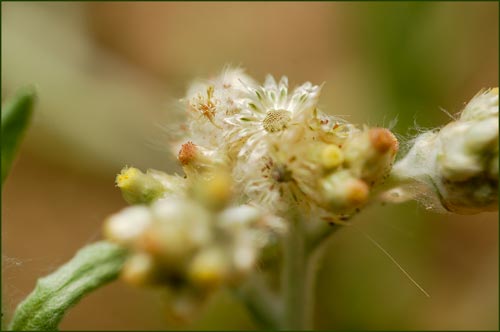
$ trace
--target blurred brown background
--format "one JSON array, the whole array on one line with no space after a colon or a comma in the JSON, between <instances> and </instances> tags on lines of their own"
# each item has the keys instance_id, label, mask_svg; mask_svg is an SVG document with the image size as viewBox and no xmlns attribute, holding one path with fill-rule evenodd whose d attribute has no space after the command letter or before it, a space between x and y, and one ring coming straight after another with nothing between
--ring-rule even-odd
<instances>
[{"instance_id":1,"label":"blurred brown background","mask_svg":"<svg viewBox=\"0 0 500 332\"><path fill-rule=\"evenodd\" d=\"M162 3L158 2L86 3L2 3L2 101L11 96L18 87L34 83L39 95L35 118L2 194L2 304L8 319L17 303L33 289L36 279L54 270L84 244L98 239L102 220L125 205L113 183L115 174L125 165L173 171L176 165L167 152L165 127L173 122L172 101L182 96L191 79L215 74L227 64L241 65L260 81L266 73L289 76L292 85L307 81L326 83L321 101L322 108L356 123L388 126L397 117L394 131L406 138L416 133L415 128L435 127L449 120L440 107L454 113L482 87L498 86L498 3L467 2L379 3ZM324 329L369 329L498 330L498 213L489 213L473 216L440 215L428 212L414 202L397 206L373 207L359 216L355 223L387 249L432 296L425 298L386 257L354 227L342 230L330 244L317 282L316 327ZM136 289L117 282L90 295L72 310L62 323L61 329L113 329L144 330L178 328L166 322L161 299L156 292ZM200 318L185 329L247 329L255 328L244 309L224 291L214 299Z\"/></svg>"}]
</instances>

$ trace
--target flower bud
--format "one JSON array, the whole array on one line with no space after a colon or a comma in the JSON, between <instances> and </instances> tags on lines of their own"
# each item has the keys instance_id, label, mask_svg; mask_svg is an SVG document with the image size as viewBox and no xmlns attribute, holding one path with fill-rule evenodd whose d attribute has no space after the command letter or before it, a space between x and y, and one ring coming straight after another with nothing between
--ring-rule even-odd
<instances>
[{"instance_id":1,"label":"flower bud","mask_svg":"<svg viewBox=\"0 0 500 332\"><path fill-rule=\"evenodd\" d=\"M396 138L388 129L382 128L371 128L368 132L369 139L372 146L379 154L383 154L388 152L390 155L394 155L398 149L398 142Z\"/></svg>"},{"instance_id":2,"label":"flower bud","mask_svg":"<svg viewBox=\"0 0 500 332\"><path fill-rule=\"evenodd\" d=\"M498 88L494 88L478 94L470 101L462 112L459 120L451 123L446 126L440 131L439 136L441 143L440 151L438 154L438 166L445 179L453 181L464 181L468 179L479 175L490 165L494 164L494 151L498 151L498 137L499 133L498 122Z\"/></svg>"},{"instance_id":3,"label":"flower bud","mask_svg":"<svg viewBox=\"0 0 500 332\"><path fill-rule=\"evenodd\" d=\"M331 144L329 144L322 148L321 154L320 161L321 159L321 164L326 170L330 170L342 164L344 160L344 156L342 151L337 145Z\"/></svg>"},{"instance_id":4,"label":"flower bud","mask_svg":"<svg viewBox=\"0 0 500 332\"><path fill-rule=\"evenodd\" d=\"M190 141L182 145L180 151L179 149L178 158L179 162L184 166L195 162L197 157L199 153L198 148L195 144Z\"/></svg>"},{"instance_id":5,"label":"flower bud","mask_svg":"<svg viewBox=\"0 0 500 332\"><path fill-rule=\"evenodd\" d=\"M341 171L332 174L321 180L320 185L327 209L336 212L346 212L362 205L367 200L369 192L369 187L365 182L352 176L348 171Z\"/></svg>"},{"instance_id":6,"label":"flower bud","mask_svg":"<svg viewBox=\"0 0 500 332\"><path fill-rule=\"evenodd\" d=\"M394 135L388 130L384 128L372 128L353 135L350 139L348 139L342 149L344 153L346 167L350 169L354 175L360 178L371 185L382 179L390 170L396 153L398 149L398 142Z\"/></svg>"},{"instance_id":7,"label":"flower bud","mask_svg":"<svg viewBox=\"0 0 500 332\"><path fill-rule=\"evenodd\" d=\"M147 175L152 177L160 182L163 186L165 190L165 194L168 194L169 197L184 197L185 195L187 185L186 180L182 177L178 175L172 175L164 173L164 172L152 169L147 169Z\"/></svg>"},{"instance_id":8,"label":"flower bud","mask_svg":"<svg viewBox=\"0 0 500 332\"><path fill-rule=\"evenodd\" d=\"M165 189L159 180L149 174L142 173L139 169L131 167L125 167L116 178L116 184L121 189L124 199L130 204L147 204L151 203L164 195Z\"/></svg>"},{"instance_id":9,"label":"flower bud","mask_svg":"<svg viewBox=\"0 0 500 332\"><path fill-rule=\"evenodd\" d=\"M112 215L105 221L104 228L104 233L105 237L112 241L120 244L129 246L136 242L137 240L151 224L152 220L151 214L148 208L144 206L133 206L126 208L120 212Z\"/></svg>"},{"instance_id":10,"label":"flower bud","mask_svg":"<svg viewBox=\"0 0 500 332\"><path fill-rule=\"evenodd\" d=\"M219 216L219 225L226 229L235 230L239 230L244 229L254 223L258 221L262 217L262 213L258 208L247 205L240 205L242 206L232 207L224 210Z\"/></svg>"},{"instance_id":11,"label":"flower bud","mask_svg":"<svg viewBox=\"0 0 500 332\"><path fill-rule=\"evenodd\" d=\"M171 199L169 200L159 201L152 205L152 209L153 221L151 225L142 237L141 246L143 250L167 262L174 264L179 264L200 247L205 245L211 241L210 216L206 210L197 204L188 201Z\"/></svg>"},{"instance_id":12,"label":"flower bud","mask_svg":"<svg viewBox=\"0 0 500 332\"><path fill-rule=\"evenodd\" d=\"M465 121L474 120L480 120L489 117L494 116L498 116L498 88L493 88L485 91L481 91L475 96L472 99L466 106L462 112L459 120Z\"/></svg>"},{"instance_id":13,"label":"flower bud","mask_svg":"<svg viewBox=\"0 0 500 332\"><path fill-rule=\"evenodd\" d=\"M193 195L196 200L204 205L208 208L214 210L218 210L222 208L230 201L232 192L232 179L229 173L220 169L202 178L197 179L193 185L192 192Z\"/></svg>"},{"instance_id":14,"label":"flower bud","mask_svg":"<svg viewBox=\"0 0 500 332\"><path fill-rule=\"evenodd\" d=\"M450 123L441 130L438 137L440 142L435 147L438 151L437 160L439 171L446 179L453 181L464 181L481 173L485 167L484 163L490 152L487 151L498 145L498 118L488 118L488 119L477 121L458 121Z\"/></svg>"},{"instance_id":15,"label":"flower bud","mask_svg":"<svg viewBox=\"0 0 500 332\"><path fill-rule=\"evenodd\" d=\"M396 164L393 170L393 177L404 183L409 191L417 183L424 185L425 191L420 193L421 199L429 202L432 198L435 202L427 203L429 207L437 206L444 210L462 214L467 214L497 210L498 206L498 93L496 89L491 89L477 95L467 104L459 119L448 124L439 131L426 132L416 138L412 147L406 156Z\"/></svg>"},{"instance_id":16,"label":"flower bud","mask_svg":"<svg viewBox=\"0 0 500 332\"><path fill-rule=\"evenodd\" d=\"M206 288L210 289L218 286L224 282L229 278L230 268L230 262L224 251L220 248L215 247L213 248L209 248L202 250L194 257L189 266L188 273L190 280L196 285L201 288Z\"/></svg>"},{"instance_id":17,"label":"flower bud","mask_svg":"<svg viewBox=\"0 0 500 332\"><path fill-rule=\"evenodd\" d=\"M155 263L150 255L143 253L137 253L128 258L123 268L121 275L124 281L130 284L137 286L141 286L154 283L157 281L157 273Z\"/></svg>"},{"instance_id":18,"label":"flower bud","mask_svg":"<svg viewBox=\"0 0 500 332\"><path fill-rule=\"evenodd\" d=\"M498 139L499 129L498 118L494 117L490 117L488 118L477 122L470 126L470 127L465 134L465 148L472 152L480 153L488 149L492 146L498 146Z\"/></svg>"},{"instance_id":19,"label":"flower bud","mask_svg":"<svg viewBox=\"0 0 500 332\"><path fill-rule=\"evenodd\" d=\"M185 172L188 177L198 173L201 173L213 170L215 168L221 167L221 165L224 165L226 161L217 151L208 149L189 141L181 146L178 155L178 159L182 166Z\"/></svg>"}]
</instances>

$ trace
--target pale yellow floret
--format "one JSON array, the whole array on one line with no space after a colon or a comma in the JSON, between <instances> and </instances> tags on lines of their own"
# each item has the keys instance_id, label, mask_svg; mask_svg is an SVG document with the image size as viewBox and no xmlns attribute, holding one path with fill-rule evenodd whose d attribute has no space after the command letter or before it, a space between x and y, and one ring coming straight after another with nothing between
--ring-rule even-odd
<instances>
[{"instance_id":1,"label":"pale yellow floret","mask_svg":"<svg viewBox=\"0 0 500 332\"><path fill-rule=\"evenodd\" d=\"M342 150L336 145L331 144L326 146L322 149L321 156L321 163L324 168L328 170L332 169L342 164L344 160L344 156Z\"/></svg>"},{"instance_id":2,"label":"pale yellow floret","mask_svg":"<svg viewBox=\"0 0 500 332\"><path fill-rule=\"evenodd\" d=\"M131 187L133 183L133 179L135 179L140 173L141 175L141 171L136 168L131 167L129 168L124 168L121 173L117 176L116 181L118 187L123 188L129 188Z\"/></svg>"},{"instance_id":3,"label":"pale yellow floret","mask_svg":"<svg viewBox=\"0 0 500 332\"><path fill-rule=\"evenodd\" d=\"M123 268L121 275L124 281L128 283L133 285L140 286L148 284L154 281L155 277L155 265L153 260L151 256L147 254L143 253L139 253L131 256L126 262Z\"/></svg>"},{"instance_id":4,"label":"pale yellow floret","mask_svg":"<svg viewBox=\"0 0 500 332\"><path fill-rule=\"evenodd\" d=\"M202 251L194 257L189 267L188 275L191 281L196 285L205 288L212 288L218 286L228 279L230 271L229 265L230 263L228 258L220 248L210 248Z\"/></svg>"},{"instance_id":5,"label":"pale yellow floret","mask_svg":"<svg viewBox=\"0 0 500 332\"><path fill-rule=\"evenodd\" d=\"M232 192L232 179L229 173L222 170L219 170L209 175L207 179L198 179L193 186L193 194L197 200L209 208L217 210L225 206L230 200Z\"/></svg>"},{"instance_id":6,"label":"pale yellow floret","mask_svg":"<svg viewBox=\"0 0 500 332\"><path fill-rule=\"evenodd\" d=\"M166 190L159 180L149 174L142 173L139 169L131 167L125 167L116 178L116 185L121 189L124 199L130 204L148 204L163 196Z\"/></svg>"}]
</instances>

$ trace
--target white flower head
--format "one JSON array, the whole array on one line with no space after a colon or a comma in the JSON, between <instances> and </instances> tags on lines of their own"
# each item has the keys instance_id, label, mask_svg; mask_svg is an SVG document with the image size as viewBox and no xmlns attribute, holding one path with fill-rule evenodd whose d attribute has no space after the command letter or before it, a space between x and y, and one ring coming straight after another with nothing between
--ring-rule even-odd
<instances>
[{"instance_id":1,"label":"white flower head","mask_svg":"<svg viewBox=\"0 0 500 332\"><path fill-rule=\"evenodd\" d=\"M240 142L245 142L238 153L238 156L248 155L253 150L259 150L255 145L265 145L265 137L271 137L277 135L283 135L288 128L296 134L300 134L301 130L312 117L312 113L316 108L321 88L308 82L294 89L293 92L289 93L288 78L283 76L278 84L272 76L268 76L263 86L246 86L246 95L237 101L239 107L237 112L225 118L225 122L229 125L226 137L228 142L236 145Z\"/></svg>"},{"instance_id":2,"label":"white flower head","mask_svg":"<svg viewBox=\"0 0 500 332\"><path fill-rule=\"evenodd\" d=\"M259 85L240 70L226 70L216 79L193 84L187 93L188 131L178 159L186 166L186 161L197 159L197 164L212 164L217 167L224 167L230 171L241 202L254 204L273 214L282 214L290 202L300 205L305 211L319 213L327 206L321 188L322 179L330 173L348 169L352 177L368 182L368 187L380 181L390 168L397 148L397 141L388 130L362 130L336 117L322 113L318 107L321 86L307 82L291 90L286 76L277 81L269 74L263 85ZM375 142L384 143L383 137L389 137L393 153L379 152L373 142L372 133L376 133ZM358 147L357 154L344 150L343 145ZM184 167L187 177L193 173L188 167ZM356 141L354 137L362 135L365 139ZM197 158L191 152L200 151ZM366 148L361 146L366 140ZM186 149L193 146L197 149Z\"/></svg>"},{"instance_id":3,"label":"white flower head","mask_svg":"<svg viewBox=\"0 0 500 332\"><path fill-rule=\"evenodd\" d=\"M240 99L245 97L247 86L255 85L256 83L239 68L234 69L226 68L221 75L213 79L207 80L200 80L193 82L188 90L186 97L181 100L186 105L187 111L187 120L186 122L189 135L195 143L210 148L218 147L221 142L223 130L224 119L229 115L233 113L238 112Z\"/></svg>"}]
</instances>

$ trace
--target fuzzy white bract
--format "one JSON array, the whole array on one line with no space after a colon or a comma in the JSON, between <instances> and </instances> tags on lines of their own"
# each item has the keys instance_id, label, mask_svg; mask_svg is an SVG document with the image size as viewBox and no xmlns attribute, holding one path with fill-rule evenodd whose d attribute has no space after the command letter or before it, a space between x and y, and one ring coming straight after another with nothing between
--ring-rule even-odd
<instances>
[{"instance_id":1,"label":"fuzzy white bract","mask_svg":"<svg viewBox=\"0 0 500 332\"><path fill-rule=\"evenodd\" d=\"M415 138L413 145L406 156L396 164L393 170L393 176L406 183L403 189L414 194L406 196L419 198L431 209L466 214L477 213L485 211L494 211L498 209L498 136L499 132L498 117L498 88L479 92L465 107L458 119L449 123L441 129L424 133Z\"/></svg>"}]
</instances>

